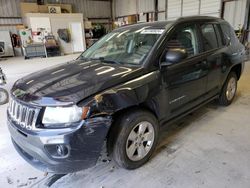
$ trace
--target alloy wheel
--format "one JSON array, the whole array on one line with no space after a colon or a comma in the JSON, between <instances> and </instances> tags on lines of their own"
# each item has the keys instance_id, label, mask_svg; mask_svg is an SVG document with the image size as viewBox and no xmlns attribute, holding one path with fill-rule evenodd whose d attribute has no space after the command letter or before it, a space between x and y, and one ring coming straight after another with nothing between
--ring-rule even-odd
<instances>
[{"instance_id":1,"label":"alloy wheel","mask_svg":"<svg viewBox=\"0 0 250 188\"><path fill-rule=\"evenodd\" d=\"M227 100L230 101L232 100L235 95L236 91L236 81L234 77L231 77L229 81L228 82L226 93Z\"/></svg>"},{"instance_id":2,"label":"alloy wheel","mask_svg":"<svg viewBox=\"0 0 250 188\"><path fill-rule=\"evenodd\" d=\"M153 145L155 138L155 134L153 125L149 122L148 121L145 121L138 123L131 131L127 139L126 146L126 153L128 158L133 161L138 161L144 158L148 153L151 149Z\"/></svg>"}]
</instances>

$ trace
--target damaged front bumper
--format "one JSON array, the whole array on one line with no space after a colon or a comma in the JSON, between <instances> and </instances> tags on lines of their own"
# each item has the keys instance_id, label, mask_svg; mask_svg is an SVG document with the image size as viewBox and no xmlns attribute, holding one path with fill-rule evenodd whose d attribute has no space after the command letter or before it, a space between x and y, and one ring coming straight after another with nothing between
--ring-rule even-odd
<instances>
[{"instance_id":1,"label":"damaged front bumper","mask_svg":"<svg viewBox=\"0 0 250 188\"><path fill-rule=\"evenodd\" d=\"M56 173L59 174L71 173L77 171L88 168L96 164L96 162L99 156L111 123L111 117L96 117L80 123L79 125L68 128L56 129L44 129L36 132L26 131L20 127L19 127L13 122L8 120L8 125L12 140L15 147L19 154L28 162L33 166L43 171Z\"/></svg>"}]
</instances>

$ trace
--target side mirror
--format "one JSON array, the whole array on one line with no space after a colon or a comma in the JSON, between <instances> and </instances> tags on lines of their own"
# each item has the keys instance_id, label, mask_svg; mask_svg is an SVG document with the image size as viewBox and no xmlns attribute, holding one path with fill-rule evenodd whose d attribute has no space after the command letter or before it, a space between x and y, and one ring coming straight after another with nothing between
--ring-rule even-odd
<instances>
[{"instance_id":1,"label":"side mirror","mask_svg":"<svg viewBox=\"0 0 250 188\"><path fill-rule=\"evenodd\" d=\"M182 60L188 57L188 55L185 49L177 48L173 48L175 49L170 49L166 52L165 57L165 58L161 64L161 66L165 66L173 64L178 63Z\"/></svg>"}]
</instances>

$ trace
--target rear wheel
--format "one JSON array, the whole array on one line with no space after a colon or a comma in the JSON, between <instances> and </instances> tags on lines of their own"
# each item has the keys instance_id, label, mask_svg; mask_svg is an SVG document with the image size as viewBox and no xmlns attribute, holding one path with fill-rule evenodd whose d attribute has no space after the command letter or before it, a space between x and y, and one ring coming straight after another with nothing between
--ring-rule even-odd
<instances>
[{"instance_id":1,"label":"rear wheel","mask_svg":"<svg viewBox=\"0 0 250 188\"><path fill-rule=\"evenodd\" d=\"M2 88L0 88L0 105L2 105L8 102L9 98L8 92L4 89Z\"/></svg>"},{"instance_id":2,"label":"rear wheel","mask_svg":"<svg viewBox=\"0 0 250 188\"><path fill-rule=\"evenodd\" d=\"M219 98L219 104L226 106L230 105L232 102L236 94L237 88L237 76L235 72L230 72L226 81L221 91Z\"/></svg>"},{"instance_id":3,"label":"rear wheel","mask_svg":"<svg viewBox=\"0 0 250 188\"><path fill-rule=\"evenodd\" d=\"M154 115L146 111L138 110L130 113L127 113L120 117L114 125L114 130L111 132L109 141L111 141L112 149L112 157L117 164L123 168L132 169L138 168L148 161L154 150L157 144L159 128L158 123Z\"/></svg>"}]
</instances>

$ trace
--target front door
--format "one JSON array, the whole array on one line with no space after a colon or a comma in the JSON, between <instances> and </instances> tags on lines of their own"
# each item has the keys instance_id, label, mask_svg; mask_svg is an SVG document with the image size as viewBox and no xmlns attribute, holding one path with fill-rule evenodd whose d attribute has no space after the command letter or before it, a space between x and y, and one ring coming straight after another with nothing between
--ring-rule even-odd
<instances>
[{"instance_id":1,"label":"front door","mask_svg":"<svg viewBox=\"0 0 250 188\"><path fill-rule=\"evenodd\" d=\"M168 106L168 118L172 118L180 114L197 105L203 101L203 97L206 91L207 77L207 71L208 73L207 65L206 56L200 54L199 39L196 24L181 26L175 31L170 39L167 43L167 50L172 49L181 49L187 51L187 57L179 62L175 63L163 68L162 74L167 95L168 95L168 100L166 105Z\"/></svg>"}]
</instances>

